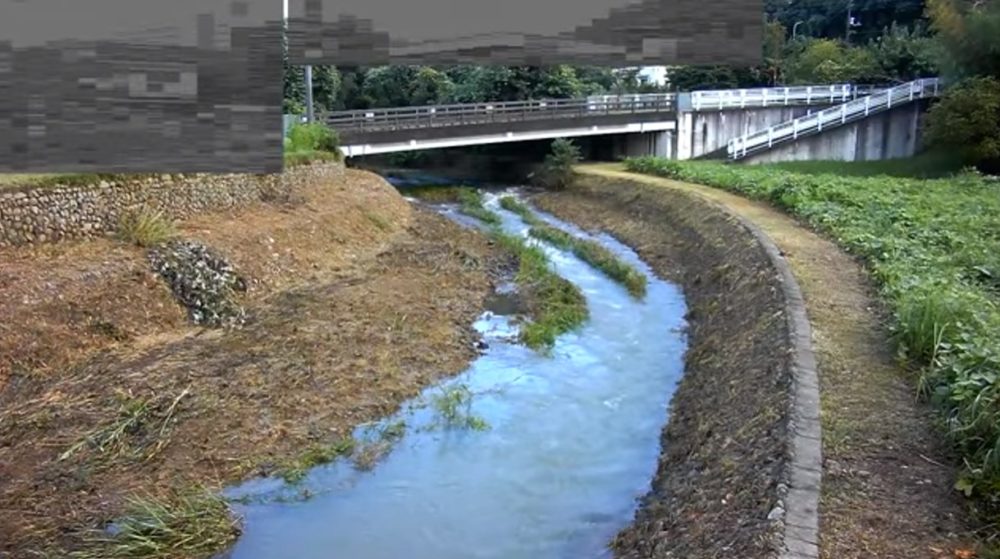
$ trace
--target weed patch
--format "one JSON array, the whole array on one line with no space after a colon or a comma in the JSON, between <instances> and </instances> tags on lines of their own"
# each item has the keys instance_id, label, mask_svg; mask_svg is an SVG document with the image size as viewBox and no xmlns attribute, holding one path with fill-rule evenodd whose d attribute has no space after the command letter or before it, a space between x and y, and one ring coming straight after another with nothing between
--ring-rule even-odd
<instances>
[{"instance_id":1,"label":"weed patch","mask_svg":"<svg viewBox=\"0 0 1000 559\"><path fill-rule=\"evenodd\" d=\"M471 408L473 394L467 385L461 384L443 389L439 394L435 394L432 399L432 405L437 414L437 421L435 425L446 428L470 429L480 431L488 429L488 425L484 419L472 413Z\"/></svg>"},{"instance_id":2,"label":"weed patch","mask_svg":"<svg viewBox=\"0 0 1000 559\"><path fill-rule=\"evenodd\" d=\"M553 345L557 336L580 326L589 316L585 298L577 286L553 272L544 253L539 247L527 245L523 239L497 232L496 237L505 249L517 255L519 262L518 271L515 280L525 294L529 308L533 308L534 320L522 327L520 336L523 343L534 349L547 349Z\"/></svg>"},{"instance_id":3,"label":"weed patch","mask_svg":"<svg viewBox=\"0 0 1000 559\"><path fill-rule=\"evenodd\" d=\"M69 554L72 559L163 559L179 557L206 557L223 549L234 541L240 532L239 522L232 514L224 499L205 488L182 493L176 493L165 498L147 497L134 497L130 499L125 513L113 523L109 530L95 530L86 536L84 548Z\"/></svg>"},{"instance_id":4,"label":"weed patch","mask_svg":"<svg viewBox=\"0 0 1000 559\"><path fill-rule=\"evenodd\" d=\"M595 268L600 270L613 280L625 286L632 296L638 298L644 297L646 292L647 280L646 276L632 266L618 258L615 254L596 241L579 238L557 228L544 224L539 224L531 227L529 234L560 248L571 252L579 258Z\"/></svg>"},{"instance_id":5,"label":"weed patch","mask_svg":"<svg viewBox=\"0 0 1000 559\"><path fill-rule=\"evenodd\" d=\"M468 187L460 188L457 194L460 205L460 211L465 214L475 218L489 225L496 226L501 223L500 217L495 213L484 208L481 194L478 190Z\"/></svg>"},{"instance_id":6,"label":"weed patch","mask_svg":"<svg viewBox=\"0 0 1000 559\"><path fill-rule=\"evenodd\" d=\"M329 444L317 444L312 446L295 459L287 463L276 473L289 484L299 483L306 475L310 469L316 466L329 463L342 456L349 456L355 450L357 442L352 438L348 437Z\"/></svg>"},{"instance_id":7,"label":"weed patch","mask_svg":"<svg viewBox=\"0 0 1000 559\"><path fill-rule=\"evenodd\" d=\"M178 234L174 223L170 220L160 211L136 210L125 214L120 218L118 226L118 237L125 242L143 247L152 247L166 242L172 239Z\"/></svg>"},{"instance_id":8,"label":"weed patch","mask_svg":"<svg viewBox=\"0 0 1000 559\"><path fill-rule=\"evenodd\" d=\"M681 163L646 157L626 161L627 170L709 185L773 203L833 238L848 251L864 258L889 307L894 311L893 333L900 356L919 369L921 390L938 408L946 431L966 464L958 486L975 499L977 509L989 523L1000 521L1000 335L1000 300L987 278L1000 276L1000 181L971 172L945 179L923 180L882 177L849 177L797 174L771 168L696 162Z\"/></svg>"},{"instance_id":9,"label":"weed patch","mask_svg":"<svg viewBox=\"0 0 1000 559\"><path fill-rule=\"evenodd\" d=\"M154 458L169 442L171 431L179 404L190 393L185 390L173 398L140 398L121 391L117 392L118 412L116 417L96 428L74 444L59 456L60 461L66 460L82 452L88 450L100 456L105 455L111 457L127 454L144 461Z\"/></svg>"}]
</instances>

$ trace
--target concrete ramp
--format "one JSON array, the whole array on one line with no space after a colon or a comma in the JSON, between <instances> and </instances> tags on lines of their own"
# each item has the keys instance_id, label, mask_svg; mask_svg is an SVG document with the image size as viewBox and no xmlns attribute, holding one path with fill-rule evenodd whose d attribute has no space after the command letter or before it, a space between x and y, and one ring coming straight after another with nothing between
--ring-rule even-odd
<instances>
[{"instance_id":1,"label":"concrete ramp","mask_svg":"<svg viewBox=\"0 0 1000 559\"><path fill-rule=\"evenodd\" d=\"M846 102L820 111L730 139L726 149L728 159L735 161L759 162L804 159L824 159L847 160L880 159L910 155L916 151L920 100L938 97L941 86L937 78L913 81ZM906 107L912 109L895 122L890 118L884 118L888 113ZM867 120L873 120L874 127L870 130L862 126L847 127ZM829 141L807 140L825 134ZM903 141L899 146L892 145L894 137ZM839 129L840 133L835 136L828 134ZM875 122L876 115L884 115Z\"/></svg>"}]
</instances>

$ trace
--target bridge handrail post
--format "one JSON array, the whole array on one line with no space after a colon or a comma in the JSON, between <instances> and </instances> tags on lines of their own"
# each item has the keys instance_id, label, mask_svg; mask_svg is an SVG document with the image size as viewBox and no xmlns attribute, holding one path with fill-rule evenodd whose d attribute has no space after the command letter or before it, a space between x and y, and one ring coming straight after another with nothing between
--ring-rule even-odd
<instances>
[{"instance_id":1,"label":"bridge handrail post","mask_svg":"<svg viewBox=\"0 0 1000 559\"><path fill-rule=\"evenodd\" d=\"M784 105L788 106L789 102L789 88L785 86L784 91Z\"/></svg>"},{"instance_id":2,"label":"bridge handrail post","mask_svg":"<svg viewBox=\"0 0 1000 559\"><path fill-rule=\"evenodd\" d=\"M807 93L806 102L807 104L811 104L812 92L812 86L807 86Z\"/></svg>"},{"instance_id":3,"label":"bridge handrail post","mask_svg":"<svg viewBox=\"0 0 1000 559\"><path fill-rule=\"evenodd\" d=\"M872 97L869 96L865 97L865 116L867 117L870 113L870 104L871 98Z\"/></svg>"},{"instance_id":4,"label":"bridge handrail post","mask_svg":"<svg viewBox=\"0 0 1000 559\"><path fill-rule=\"evenodd\" d=\"M768 89L765 88L761 91L763 92L762 99L762 103L764 107L768 107Z\"/></svg>"}]
</instances>

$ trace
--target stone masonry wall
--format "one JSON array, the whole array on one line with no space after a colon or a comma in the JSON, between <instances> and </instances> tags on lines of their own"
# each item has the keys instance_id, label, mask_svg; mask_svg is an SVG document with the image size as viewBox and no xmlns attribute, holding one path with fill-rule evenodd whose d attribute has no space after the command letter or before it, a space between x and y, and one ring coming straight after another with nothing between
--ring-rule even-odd
<instances>
[{"instance_id":1,"label":"stone masonry wall","mask_svg":"<svg viewBox=\"0 0 1000 559\"><path fill-rule=\"evenodd\" d=\"M182 219L198 213L245 207L275 193L291 191L321 181L337 179L343 176L344 168L339 162L291 167L280 174L205 174L138 176L121 175L91 181L85 184L64 184L0 191L0 247L48 242L88 236L113 234L124 214L136 211L160 211L174 219Z\"/></svg>"}]
</instances>

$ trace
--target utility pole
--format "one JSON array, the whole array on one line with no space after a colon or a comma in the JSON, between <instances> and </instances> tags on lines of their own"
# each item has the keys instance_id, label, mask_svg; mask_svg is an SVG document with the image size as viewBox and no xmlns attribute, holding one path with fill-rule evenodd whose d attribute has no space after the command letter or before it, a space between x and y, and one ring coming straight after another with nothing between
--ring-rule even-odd
<instances>
[{"instance_id":1,"label":"utility pole","mask_svg":"<svg viewBox=\"0 0 1000 559\"><path fill-rule=\"evenodd\" d=\"M312 66L307 64L304 69L305 79L305 89L307 122L312 123L314 120L313 93Z\"/></svg>"}]
</instances>

